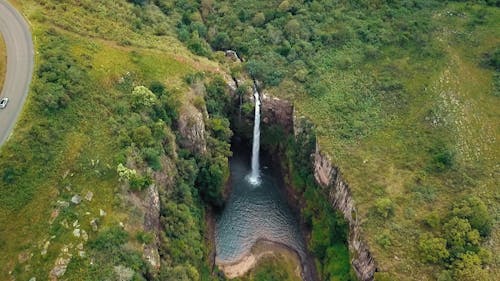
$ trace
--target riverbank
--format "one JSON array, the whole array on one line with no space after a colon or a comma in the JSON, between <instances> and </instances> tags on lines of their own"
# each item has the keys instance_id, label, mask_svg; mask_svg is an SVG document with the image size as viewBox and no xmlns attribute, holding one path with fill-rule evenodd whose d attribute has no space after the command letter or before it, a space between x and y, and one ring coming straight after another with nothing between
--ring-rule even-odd
<instances>
[{"instance_id":1,"label":"riverbank","mask_svg":"<svg viewBox=\"0 0 500 281\"><path fill-rule=\"evenodd\" d=\"M268 258L283 259L288 266L284 271L287 271L297 277L297 280L302 280L303 270L301 264L301 260L297 252L291 248L283 244L265 240L260 240L252 247L251 251L243 255L234 262L223 262L216 259L215 263L224 274L230 279L244 276L257 267L261 261Z\"/></svg>"}]
</instances>

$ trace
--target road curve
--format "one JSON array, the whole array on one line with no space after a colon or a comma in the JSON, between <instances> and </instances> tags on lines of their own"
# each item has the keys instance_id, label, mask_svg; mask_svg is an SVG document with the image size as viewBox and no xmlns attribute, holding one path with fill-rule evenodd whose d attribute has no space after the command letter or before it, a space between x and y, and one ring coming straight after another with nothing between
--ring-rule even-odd
<instances>
[{"instance_id":1,"label":"road curve","mask_svg":"<svg viewBox=\"0 0 500 281\"><path fill-rule=\"evenodd\" d=\"M34 63L34 51L32 38L29 26L26 22L21 14L19 14L15 8L5 0L0 0L0 31L5 41L7 58L6 75L4 85L0 97L9 97L9 102L7 107L0 110L0 146L8 139L13 129L28 94L30 82L32 78Z\"/></svg>"}]
</instances>

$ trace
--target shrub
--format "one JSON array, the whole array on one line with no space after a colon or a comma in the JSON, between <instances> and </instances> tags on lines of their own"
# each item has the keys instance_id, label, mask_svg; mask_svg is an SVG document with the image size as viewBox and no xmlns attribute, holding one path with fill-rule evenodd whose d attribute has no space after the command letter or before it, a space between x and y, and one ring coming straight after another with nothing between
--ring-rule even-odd
<instances>
[{"instance_id":1,"label":"shrub","mask_svg":"<svg viewBox=\"0 0 500 281\"><path fill-rule=\"evenodd\" d=\"M485 66L490 67L496 70L496 71L500 71L500 48L498 48L493 51L485 54L483 56L482 64Z\"/></svg>"},{"instance_id":2,"label":"shrub","mask_svg":"<svg viewBox=\"0 0 500 281\"><path fill-rule=\"evenodd\" d=\"M146 147L154 145L154 141L153 136L151 130L148 126L144 125L141 126L136 128L132 131L131 136L132 141L139 147Z\"/></svg>"},{"instance_id":3,"label":"shrub","mask_svg":"<svg viewBox=\"0 0 500 281\"><path fill-rule=\"evenodd\" d=\"M388 218L388 217L393 215L394 213L394 205L392 201L388 198L380 198L375 201L375 212L379 215L384 218Z\"/></svg>"},{"instance_id":4,"label":"shrub","mask_svg":"<svg viewBox=\"0 0 500 281\"><path fill-rule=\"evenodd\" d=\"M433 171L438 172L442 172L452 167L454 163L454 152L443 144L441 143L440 143L436 145L430 150L430 152L432 156L432 160L430 165L430 169Z\"/></svg>"},{"instance_id":5,"label":"shrub","mask_svg":"<svg viewBox=\"0 0 500 281\"><path fill-rule=\"evenodd\" d=\"M377 244L379 244L382 248L386 249L392 245L391 238L389 234L390 233L385 232L380 234L375 237Z\"/></svg>"},{"instance_id":6,"label":"shrub","mask_svg":"<svg viewBox=\"0 0 500 281\"><path fill-rule=\"evenodd\" d=\"M205 84L206 94L205 98L207 111L210 115L225 116L228 110L228 107L230 102L230 98L229 94L227 90L227 86L223 78L219 76L217 76Z\"/></svg>"},{"instance_id":7,"label":"shrub","mask_svg":"<svg viewBox=\"0 0 500 281\"><path fill-rule=\"evenodd\" d=\"M133 91L132 94L132 98L133 98L132 102L133 106L137 108L150 107L155 104L155 103L157 99L155 94L150 90L144 86L136 86Z\"/></svg>"},{"instance_id":8,"label":"shrub","mask_svg":"<svg viewBox=\"0 0 500 281\"><path fill-rule=\"evenodd\" d=\"M474 196L463 200L453 206L452 213L454 215L461 218L467 219L470 224L472 228L477 229L482 236L488 236L491 232L493 225L493 220L486 206L483 201L479 198Z\"/></svg>"},{"instance_id":9,"label":"shrub","mask_svg":"<svg viewBox=\"0 0 500 281\"><path fill-rule=\"evenodd\" d=\"M148 232L139 231L138 233L137 231L136 237L137 241L143 244L148 244L154 241L154 235Z\"/></svg>"},{"instance_id":10,"label":"shrub","mask_svg":"<svg viewBox=\"0 0 500 281\"><path fill-rule=\"evenodd\" d=\"M127 168L127 167L120 163L117 167L117 172L119 176L120 181L124 181L125 180L129 181L130 180L137 175L137 174L136 170Z\"/></svg>"},{"instance_id":11,"label":"shrub","mask_svg":"<svg viewBox=\"0 0 500 281\"><path fill-rule=\"evenodd\" d=\"M463 253L467 250L476 248L479 244L480 240L479 232L471 227L467 219L463 219L456 217L452 217L443 227L443 232L447 242L451 254L456 255Z\"/></svg>"},{"instance_id":12,"label":"shrub","mask_svg":"<svg viewBox=\"0 0 500 281\"><path fill-rule=\"evenodd\" d=\"M162 169L162 166L160 160L160 151L154 148L149 147L142 150L142 154L143 158L153 170L158 171Z\"/></svg>"},{"instance_id":13,"label":"shrub","mask_svg":"<svg viewBox=\"0 0 500 281\"><path fill-rule=\"evenodd\" d=\"M153 183L153 178L152 180L151 176L147 175L146 176L136 175L129 180L130 188L135 191L140 191L148 187Z\"/></svg>"},{"instance_id":14,"label":"shrub","mask_svg":"<svg viewBox=\"0 0 500 281\"><path fill-rule=\"evenodd\" d=\"M488 275L486 270L482 268L482 263L480 258L476 254L468 252L469 253L460 254L458 259L453 263L453 276L455 280L468 281L478 281L487 280Z\"/></svg>"},{"instance_id":15,"label":"shrub","mask_svg":"<svg viewBox=\"0 0 500 281\"><path fill-rule=\"evenodd\" d=\"M117 227L113 227L106 230L100 231L95 239L89 241L88 244L91 249L100 251L105 252L112 252L116 251L127 241L128 237L128 233L121 228Z\"/></svg>"},{"instance_id":16,"label":"shrub","mask_svg":"<svg viewBox=\"0 0 500 281\"><path fill-rule=\"evenodd\" d=\"M446 247L446 240L442 238L431 237L430 235L425 235L420 238L419 245L419 249L424 261L435 263L441 262L448 258L450 254L449 253Z\"/></svg>"},{"instance_id":17,"label":"shrub","mask_svg":"<svg viewBox=\"0 0 500 281\"><path fill-rule=\"evenodd\" d=\"M432 212L424 218L424 223L428 226L434 229L441 225L441 219L440 215L436 212Z\"/></svg>"}]
</instances>

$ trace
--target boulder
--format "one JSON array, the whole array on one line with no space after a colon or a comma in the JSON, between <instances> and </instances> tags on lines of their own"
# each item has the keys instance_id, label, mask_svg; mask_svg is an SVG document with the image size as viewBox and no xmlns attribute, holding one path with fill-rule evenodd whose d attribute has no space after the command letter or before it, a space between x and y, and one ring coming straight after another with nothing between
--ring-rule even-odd
<instances>
[{"instance_id":1,"label":"boulder","mask_svg":"<svg viewBox=\"0 0 500 281\"><path fill-rule=\"evenodd\" d=\"M78 195L75 195L71 198L71 202L75 204L80 204L82 200L81 196L77 194Z\"/></svg>"},{"instance_id":2,"label":"boulder","mask_svg":"<svg viewBox=\"0 0 500 281\"><path fill-rule=\"evenodd\" d=\"M90 202L90 200L91 202L94 194L90 191L85 195L85 199Z\"/></svg>"},{"instance_id":3,"label":"boulder","mask_svg":"<svg viewBox=\"0 0 500 281\"><path fill-rule=\"evenodd\" d=\"M97 231L98 229L98 220L99 219L95 218L91 220L90 223L91 227L93 231Z\"/></svg>"}]
</instances>

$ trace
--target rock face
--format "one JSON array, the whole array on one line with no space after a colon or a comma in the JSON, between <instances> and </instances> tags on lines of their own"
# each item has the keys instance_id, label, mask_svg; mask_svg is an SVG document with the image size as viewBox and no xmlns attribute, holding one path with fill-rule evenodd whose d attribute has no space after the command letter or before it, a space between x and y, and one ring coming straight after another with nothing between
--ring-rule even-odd
<instances>
[{"instance_id":1,"label":"rock face","mask_svg":"<svg viewBox=\"0 0 500 281\"><path fill-rule=\"evenodd\" d=\"M154 238L152 242L144 246L143 256L157 272L160 268L160 258L159 251L160 243L159 234L161 230L160 223L160 200L159 193L158 189L156 185L152 185L147 189L147 193L146 197L144 201L144 206L146 206L146 211L144 215L144 230L151 233L154 233Z\"/></svg>"},{"instance_id":2,"label":"rock face","mask_svg":"<svg viewBox=\"0 0 500 281\"><path fill-rule=\"evenodd\" d=\"M292 104L288 101L276 98L264 93L262 96L262 108L261 106L262 114L262 122L268 125L273 124L278 125L285 129L285 132L290 133L293 131L293 115L294 109Z\"/></svg>"},{"instance_id":3,"label":"rock face","mask_svg":"<svg viewBox=\"0 0 500 281\"><path fill-rule=\"evenodd\" d=\"M357 214L353 199L348 184L344 181L338 168L333 166L328 156L320 151L319 145L316 145L316 150L314 154L314 175L318 184L327 190L330 202L334 208L341 211L349 225L349 249L356 254L352 262L353 267L359 280L368 281L374 280L374 274L376 270L376 264L366 244L361 239L361 230L357 218Z\"/></svg>"},{"instance_id":4,"label":"rock face","mask_svg":"<svg viewBox=\"0 0 500 281\"><path fill-rule=\"evenodd\" d=\"M180 144L183 148L190 150L193 154L204 154L206 150L205 126L204 121L203 114L199 111L193 106L187 106L181 113L179 117L178 123L179 131L181 135Z\"/></svg>"}]
</instances>

